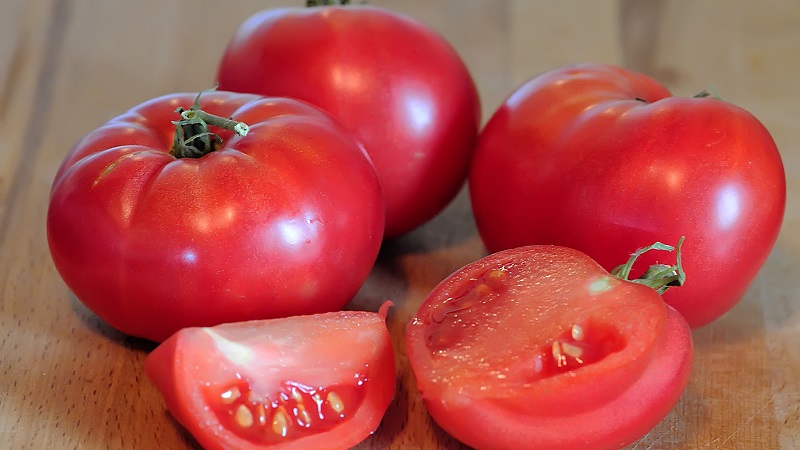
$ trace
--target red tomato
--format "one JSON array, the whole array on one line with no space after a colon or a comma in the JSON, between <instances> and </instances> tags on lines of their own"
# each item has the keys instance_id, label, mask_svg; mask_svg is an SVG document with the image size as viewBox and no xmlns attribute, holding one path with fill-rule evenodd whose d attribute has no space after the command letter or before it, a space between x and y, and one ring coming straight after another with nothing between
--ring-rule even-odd
<instances>
[{"instance_id":1,"label":"red tomato","mask_svg":"<svg viewBox=\"0 0 800 450\"><path fill-rule=\"evenodd\" d=\"M54 179L47 222L48 239L55 266L77 297L104 320L122 332L160 342L182 327L340 310L360 288L375 261L382 239L384 207L377 178L367 156L352 135L316 107L293 100L213 91L201 96L200 106L208 112L250 124L247 136L235 136L231 131L213 128L224 142L216 150L198 158L177 158L169 153L175 132L176 108L192 106L193 94L174 94L149 101L84 136L69 152Z\"/></svg>"},{"instance_id":2,"label":"red tomato","mask_svg":"<svg viewBox=\"0 0 800 450\"><path fill-rule=\"evenodd\" d=\"M786 199L784 167L772 137L757 119L742 109L715 98L673 98L666 88L646 76L611 66L587 64L557 69L530 80L510 96L493 115L480 136L469 178L470 194L479 232L489 252L530 244L553 244L579 249L608 269L626 256L625 249L637 248L659 239L675 239L685 234L684 267L690 278L683 288L665 293L665 300L679 311L694 328L706 324L730 309L742 296L764 262L776 240L783 218ZM646 256L644 262L655 263L655 256Z\"/></svg>"},{"instance_id":3,"label":"red tomato","mask_svg":"<svg viewBox=\"0 0 800 450\"><path fill-rule=\"evenodd\" d=\"M454 197L464 183L480 122L480 106L475 84L460 57L442 37L412 18L372 6L350 5L268 10L255 14L243 23L230 42L220 62L218 80L221 89L298 98L321 107L354 132L373 159L387 204L385 236L389 237L401 235L432 218Z\"/></svg>"},{"instance_id":4,"label":"red tomato","mask_svg":"<svg viewBox=\"0 0 800 450\"><path fill-rule=\"evenodd\" d=\"M225 324L210 328L191 328L180 330L148 355L145 365L147 374L164 397L169 411L206 449L347 449L368 437L378 426L395 392L394 358L383 309L380 314L358 311L349 311L309 316Z\"/></svg>"},{"instance_id":5,"label":"red tomato","mask_svg":"<svg viewBox=\"0 0 800 450\"><path fill-rule=\"evenodd\" d=\"M527 246L495 253L455 272L432 291L407 327L406 339L408 356L426 407L435 421L452 436L473 447L499 449L617 449L643 436L669 412L687 386L693 351L690 329L683 318L649 287L612 276L589 257L573 249L553 246Z\"/></svg>"}]
</instances>

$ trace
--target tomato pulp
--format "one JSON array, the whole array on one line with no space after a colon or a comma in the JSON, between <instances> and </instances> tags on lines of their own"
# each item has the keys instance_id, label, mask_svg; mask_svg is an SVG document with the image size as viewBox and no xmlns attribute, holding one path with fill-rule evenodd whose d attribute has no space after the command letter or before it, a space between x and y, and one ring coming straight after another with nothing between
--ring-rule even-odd
<instances>
[{"instance_id":1,"label":"tomato pulp","mask_svg":"<svg viewBox=\"0 0 800 450\"><path fill-rule=\"evenodd\" d=\"M407 351L422 397L433 419L452 436L477 449L617 449L642 437L669 412L687 386L693 352L691 333L684 319L651 288L612 276L589 257L573 249L551 246L529 246L502 251L470 264L451 275L433 290L407 327Z\"/></svg>"},{"instance_id":2,"label":"tomato pulp","mask_svg":"<svg viewBox=\"0 0 800 450\"><path fill-rule=\"evenodd\" d=\"M231 40L219 64L218 77L220 89L296 98L307 101L327 111L357 136L374 162L386 202L386 237L398 236L426 222L444 208L464 184L480 123L480 105L476 87L468 70L455 50L438 34L412 18L380 8L362 5L348 5L265 10L252 16L243 23Z\"/></svg>"},{"instance_id":3,"label":"tomato pulp","mask_svg":"<svg viewBox=\"0 0 800 450\"><path fill-rule=\"evenodd\" d=\"M296 100L223 92L208 92L199 97L201 110L250 125L248 134L241 137L226 129L209 127L223 142L201 157L177 157L171 153L176 133L177 107L190 108L194 94L173 94L148 101L87 134L69 151L53 182L47 221L48 240L54 263L66 283L85 305L119 331L156 341L164 339L182 327L339 310L357 293L373 265L383 238L384 206L377 177L367 156L351 134L321 110Z\"/></svg>"},{"instance_id":4,"label":"tomato pulp","mask_svg":"<svg viewBox=\"0 0 800 450\"><path fill-rule=\"evenodd\" d=\"M348 311L278 319L223 324L212 328L186 328L170 337L148 356L145 367L148 375L163 395L170 413L207 449L338 449L347 449L359 443L377 428L395 392L394 356L385 322L387 303L381 313Z\"/></svg>"},{"instance_id":5,"label":"tomato pulp","mask_svg":"<svg viewBox=\"0 0 800 450\"><path fill-rule=\"evenodd\" d=\"M531 244L551 244L575 248L589 255L608 270L627 257L626 251L659 240L674 240L685 234L684 267L689 277L684 287L667 292L663 298L680 312L694 328L706 324L728 311L742 296L765 261L778 236L786 202L785 177L781 158L772 137L757 119L744 110L716 98L674 98L666 88L647 76L608 65L586 64L556 69L531 79L508 97L483 129L472 163L469 181L470 194L479 234L490 252ZM655 255L644 255L642 263L656 264Z\"/></svg>"}]
</instances>

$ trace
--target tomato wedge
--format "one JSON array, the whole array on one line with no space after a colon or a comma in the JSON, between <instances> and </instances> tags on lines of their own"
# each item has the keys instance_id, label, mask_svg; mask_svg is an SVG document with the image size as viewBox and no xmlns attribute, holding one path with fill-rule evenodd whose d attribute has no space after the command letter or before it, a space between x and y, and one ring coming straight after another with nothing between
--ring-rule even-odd
<instances>
[{"instance_id":1,"label":"tomato wedge","mask_svg":"<svg viewBox=\"0 0 800 450\"><path fill-rule=\"evenodd\" d=\"M613 276L586 255L573 249L554 246L527 246L499 252L461 268L434 289L407 327L407 351L422 397L433 419L452 436L475 448L512 449L596 449L619 448L643 436L667 414L679 399L688 382L693 352L690 330L685 320L652 288Z\"/></svg>"},{"instance_id":2,"label":"tomato wedge","mask_svg":"<svg viewBox=\"0 0 800 450\"><path fill-rule=\"evenodd\" d=\"M394 355L385 321L388 301L379 312L349 311L276 319L225 324L207 328L186 328L176 333L148 355L145 366L147 374L161 392L172 415L207 449L321 449L347 449L362 441L377 428L395 392Z\"/></svg>"}]
</instances>

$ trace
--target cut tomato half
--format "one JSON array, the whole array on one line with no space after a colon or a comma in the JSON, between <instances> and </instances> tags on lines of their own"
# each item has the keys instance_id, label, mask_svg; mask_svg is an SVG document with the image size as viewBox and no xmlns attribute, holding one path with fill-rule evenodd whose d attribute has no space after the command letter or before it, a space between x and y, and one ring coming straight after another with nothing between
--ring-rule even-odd
<instances>
[{"instance_id":1,"label":"cut tomato half","mask_svg":"<svg viewBox=\"0 0 800 450\"><path fill-rule=\"evenodd\" d=\"M394 355L385 321L388 302L379 313L351 311L226 324L208 328L189 328L179 331L154 350L146 360L146 372L163 396L170 413L207 449L347 449L362 441L377 428L395 392Z\"/></svg>"},{"instance_id":2,"label":"cut tomato half","mask_svg":"<svg viewBox=\"0 0 800 450\"><path fill-rule=\"evenodd\" d=\"M617 449L643 436L671 410L688 384L693 349L690 330L684 319L663 301L655 290L611 275L589 257L573 249L551 246L530 246L498 252L458 270L434 289L407 327L407 351L421 394L430 414L441 427L462 442L479 449Z\"/></svg>"}]
</instances>

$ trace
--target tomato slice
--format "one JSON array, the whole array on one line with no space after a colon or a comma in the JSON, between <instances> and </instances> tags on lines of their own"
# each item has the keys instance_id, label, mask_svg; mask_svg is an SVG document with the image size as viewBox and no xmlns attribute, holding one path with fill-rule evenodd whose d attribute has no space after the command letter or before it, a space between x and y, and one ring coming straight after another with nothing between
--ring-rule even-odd
<instances>
[{"instance_id":1,"label":"tomato slice","mask_svg":"<svg viewBox=\"0 0 800 450\"><path fill-rule=\"evenodd\" d=\"M521 448L568 449L619 448L643 436L670 411L688 384L692 355L692 341L688 325L653 289L612 276L590 258L576 250L552 246L530 246L499 252L461 268L434 289L407 327L407 351L420 390L428 410L436 422L457 439L476 448L516 449Z\"/></svg>"},{"instance_id":2,"label":"tomato slice","mask_svg":"<svg viewBox=\"0 0 800 450\"><path fill-rule=\"evenodd\" d=\"M146 360L146 371L164 397L169 411L207 449L237 448L347 449L359 443L377 428L395 392L394 356L385 322L387 303L379 313L349 311L276 319L225 324L207 328L186 328L176 333L153 351Z\"/></svg>"}]
</instances>

